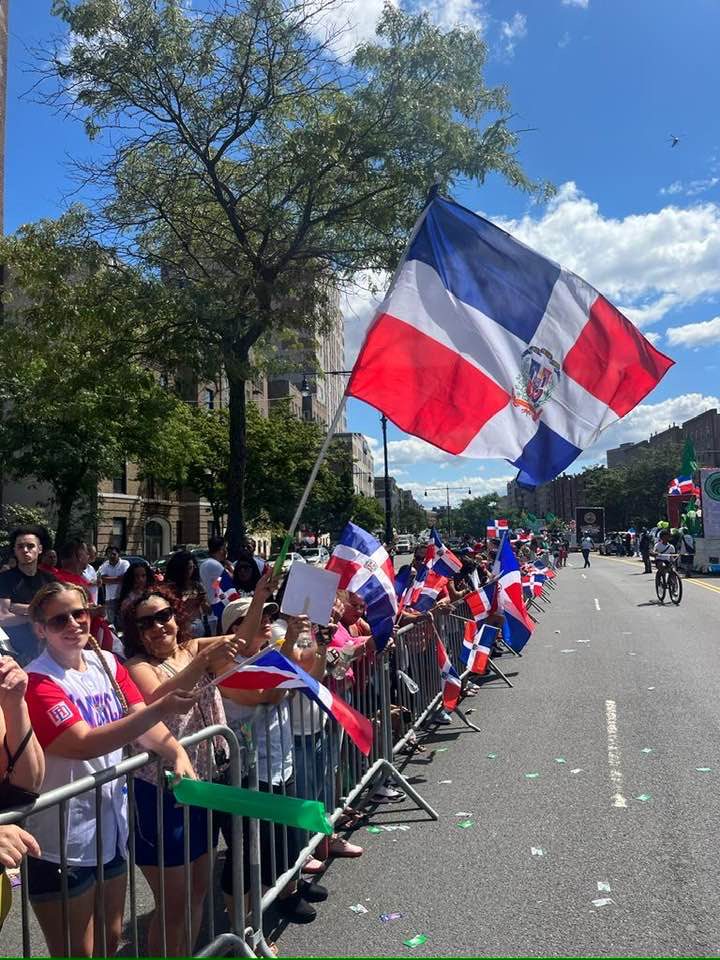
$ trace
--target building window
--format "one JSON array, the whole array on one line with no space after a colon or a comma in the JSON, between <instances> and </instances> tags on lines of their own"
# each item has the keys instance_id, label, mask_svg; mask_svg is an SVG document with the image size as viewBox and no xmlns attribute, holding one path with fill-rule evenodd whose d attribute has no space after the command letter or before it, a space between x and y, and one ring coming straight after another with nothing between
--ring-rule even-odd
<instances>
[{"instance_id":1,"label":"building window","mask_svg":"<svg viewBox=\"0 0 720 960\"><path fill-rule=\"evenodd\" d=\"M162 389L168 389L169 385L169 376L165 373L161 373L159 377L159 384Z\"/></svg>"},{"instance_id":2,"label":"building window","mask_svg":"<svg viewBox=\"0 0 720 960\"><path fill-rule=\"evenodd\" d=\"M112 490L114 494L127 494L127 464L123 463L121 468L116 476L113 477L112 482Z\"/></svg>"},{"instance_id":3,"label":"building window","mask_svg":"<svg viewBox=\"0 0 720 960\"><path fill-rule=\"evenodd\" d=\"M146 483L147 494L147 498L151 500L157 500L157 491L155 479L152 477L148 477Z\"/></svg>"},{"instance_id":4,"label":"building window","mask_svg":"<svg viewBox=\"0 0 720 960\"><path fill-rule=\"evenodd\" d=\"M126 518L120 517L115 517L112 521L112 533L109 545L117 547L121 551L125 551L127 547L127 522Z\"/></svg>"},{"instance_id":5,"label":"building window","mask_svg":"<svg viewBox=\"0 0 720 960\"><path fill-rule=\"evenodd\" d=\"M206 529L207 537L207 541L214 536L214 532L213 521L209 520L207 523L207 531Z\"/></svg>"},{"instance_id":6,"label":"building window","mask_svg":"<svg viewBox=\"0 0 720 960\"><path fill-rule=\"evenodd\" d=\"M205 394L205 405L208 410L212 410L215 409L215 391L212 389L206 387Z\"/></svg>"}]
</instances>

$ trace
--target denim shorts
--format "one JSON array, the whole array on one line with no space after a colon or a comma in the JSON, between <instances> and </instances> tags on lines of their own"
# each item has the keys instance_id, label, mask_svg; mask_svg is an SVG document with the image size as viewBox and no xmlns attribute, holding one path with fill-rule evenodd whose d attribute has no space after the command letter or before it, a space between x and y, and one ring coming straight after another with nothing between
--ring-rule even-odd
<instances>
[{"instance_id":1,"label":"denim shorts","mask_svg":"<svg viewBox=\"0 0 720 960\"><path fill-rule=\"evenodd\" d=\"M58 899L62 896L62 880L60 864L29 856L27 860L29 900L34 901L50 901ZM91 889L97 882L99 869L97 865L75 865L67 864L68 894L70 898L77 897ZM104 880L108 881L127 872L127 861L124 853L118 850L113 859L104 864Z\"/></svg>"}]
</instances>

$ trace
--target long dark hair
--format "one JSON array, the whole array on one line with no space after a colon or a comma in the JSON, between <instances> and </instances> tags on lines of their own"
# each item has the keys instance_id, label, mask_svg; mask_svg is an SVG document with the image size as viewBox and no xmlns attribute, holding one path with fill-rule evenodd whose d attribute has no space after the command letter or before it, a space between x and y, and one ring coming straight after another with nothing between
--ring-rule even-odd
<instances>
[{"instance_id":1,"label":"long dark hair","mask_svg":"<svg viewBox=\"0 0 720 960\"><path fill-rule=\"evenodd\" d=\"M262 575L255 560L253 554L245 550L241 550L238 554L233 575L233 583L236 589L246 592L254 592L258 582ZM251 569L251 573L249 581L245 582L241 581L238 576L238 565L248 565Z\"/></svg>"},{"instance_id":2,"label":"long dark hair","mask_svg":"<svg viewBox=\"0 0 720 960\"><path fill-rule=\"evenodd\" d=\"M135 570L141 567L145 568L146 572L146 590L152 588L156 583L156 579L155 574L149 564L144 561L133 561L130 566L123 576L119 597L119 606L121 606L128 597L134 588L134 582Z\"/></svg>"},{"instance_id":3,"label":"long dark hair","mask_svg":"<svg viewBox=\"0 0 720 960\"><path fill-rule=\"evenodd\" d=\"M198 568L194 557L190 551L181 550L172 554L167 563L165 570L165 581L175 589L180 596L193 584L198 580ZM188 573L188 567L191 562L193 563L193 573Z\"/></svg>"},{"instance_id":4,"label":"long dark hair","mask_svg":"<svg viewBox=\"0 0 720 960\"><path fill-rule=\"evenodd\" d=\"M148 652L144 645L142 634L137 625L136 612L139 606L153 597L159 597L167 601L173 612L177 626L177 641L180 646L191 639L191 635L181 615L180 605L173 592L161 586L155 586L150 589L144 591L137 597L127 601L122 610L122 618L123 632L122 641L125 655L128 659L134 656L147 656Z\"/></svg>"}]
</instances>

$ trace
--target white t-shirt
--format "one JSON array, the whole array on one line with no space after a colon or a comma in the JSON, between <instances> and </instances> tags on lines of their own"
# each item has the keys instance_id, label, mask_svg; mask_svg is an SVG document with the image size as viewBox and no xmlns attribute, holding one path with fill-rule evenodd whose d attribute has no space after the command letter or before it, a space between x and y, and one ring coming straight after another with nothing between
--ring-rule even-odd
<instances>
[{"instance_id":1,"label":"white t-shirt","mask_svg":"<svg viewBox=\"0 0 720 960\"><path fill-rule=\"evenodd\" d=\"M90 601L93 604L97 604L98 600L98 574L94 567L89 563L82 572L83 579L87 581L88 585L87 590Z\"/></svg>"},{"instance_id":2,"label":"white t-shirt","mask_svg":"<svg viewBox=\"0 0 720 960\"><path fill-rule=\"evenodd\" d=\"M95 651L85 649L83 656L87 669L83 671L61 667L46 650L26 667L29 677L26 699L32 726L45 753L45 775L42 786L42 793L70 783L115 765L123 759L122 748L90 760L71 759L49 753L46 748L64 731L83 719L94 729L122 718L123 710ZM91 790L67 801L65 826L67 863L73 865L96 865L95 791ZM121 777L102 786L101 815L104 863L114 858L117 849L126 850L128 835L128 820L125 778ZM36 837L42 852L42 860L61 863L58 807L51 807L28 818L26 829ZM129 704L143 703L143 698L125 669L110 652L102 653Z\"/></svg>"},{"instance_id":3,"label":"white t-shirt","mask_svg":"<svg viewBox=\"0 0 720 960\"><path fill-rule=\"evenodd\" d=\"M98 571L98 577L122 577L126 573L130 566L129 561L120 558L117 563L113 566L109 561L105 561L100 567ZM118 598L121 588L121 583L109 584L105 586L105 597L107 601L113 601Z\"/></svg>"},{"instance_id":4,"label":"white t-shirt","mask_svg":"<svg viewBox=\"0 0 720 960\"><path fill-rule=\"evenodd\" d=\"M669 542L665 544L660 540L658 539L655 544L654 550L657 555L673 555L676 553L675 548L672 543Z\"/></svg>"},{"instance_id":5,"label":"white t-shirt","mask_svg":"<svg viewBox=\"0 0 720 960\"><path fill-rule=\"evenodd\" d=\"M581 545L583 549L591 550L593 546L593 540L589 537L584 537Z\"/></svg>"},{"instance_id":6,"label":"white t-shirt","mask_svg":"<svg viewBox=\"0 0 720 960\"><path fill-rule=\"evenodd\" d=\"M224 697L223 702L227 723L237 734L242 743L250 738L257 753L258 780L268 784L268 773L274 786L289 780L293 773L293 735L287 696L278 705L264 704L250 706L242 705ZM238 662L242 662L243 658L237 657Z\"/></svg>"},{"instance_id":7,"label":"white t-shirt","mask_svg":"<svg viewBox=\"0 0 720 960\"><path fill-rule=\"evenodd\" d=\"M199 571L199 576L207 595L208 601L211 605L218 601L217 590L214 585L219 579L224 571L223 563L212 557L209 557L200 564Z\"/></svg>"}]
</instances>

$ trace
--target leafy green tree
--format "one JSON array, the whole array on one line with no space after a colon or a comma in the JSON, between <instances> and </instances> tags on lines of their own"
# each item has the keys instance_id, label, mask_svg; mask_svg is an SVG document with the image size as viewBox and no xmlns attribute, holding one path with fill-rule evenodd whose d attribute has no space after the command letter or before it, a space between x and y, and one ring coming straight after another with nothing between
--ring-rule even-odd
<instances>
[{"instance_id":1,"label":"leafy green tree","mask_svg":"<svg viewBox=\"0 0 720 960\"><path fill-rule=\"evenodd\" d=\"M201 332L206 351L221 361L229 383L230 460L228 482L230 548L236 550L243 536L245 511L252 511L258 489L248 453L245 383L282 331L295 330L307 335L322 327L338 283L362 269L393 269L433 181L445 192L461 182L482 182L494 172L519 189L536 190L517 161L518 134L510 130L510 108L505 88L489 88L482 77L487 48L478 33L458 28L443 34L424 14L413 16L388 3L379 24L377 42L362 44L349 62L337 57L323 25L334 0L311 6L303 0L205 0L201 13L182 0L54 0L53 8L71 32L72 42L49 52L44 68L53 87L47 98L84 122L88 135L103 139L105 149L83 167L100 230L108 229L135 261L162 275L193 307L194 333Z\"/></svg>"},{"instance_id":2,"label":"leafy green tree","mask_svg":"<svg viewBox=\"0 0 720 960\"><path fill-rule=\"evenodd\" d=\"M74 512L92 507L99 480L112 476L125 460L139 457L145 448L155 443L164 423L179 400L160 387L155 376L138 358L144 350L142 340L148 306L155 303L153 288L133 270L117 270L105 251L94 245L84 245L78 236L81 223L74 213L58 221L42 221L0 241L0 260L5 266L5 283L2 290L6 322L0 327L0 355L4 372L0 389L3 415L0 425L0 458L6 476L22 479L30 477L51 488L57 520L57 542L67 537Z\"/></svg>"},{"instance_id":3,"label":"leafy green tree","mask_svg":"<svg viewBox=\"0 0 720 960\"><path fill-rule=\"evenodd\" d=\"M483 496L464 499L458 507L451 511L451 525L458 535L484 538L487 524L491 519L495 519L498 514L497 502L500 496L496 493L491 493Z\"/></svg>"},{"instance_id":4,"label":"leafy green tree","mask_svg":"<svg viewBox=\"0 0 720 960\"><path fill-rule=\"evenodd\" d=\"M9 503L4 505L0 514L0 557L4 558L9 553L10 537L11 532L19 526L32 524L43 527L48 531L49 541L53 543L54 533L47 511L41 508L22 504Z\"/></svg>"}]
</instances>

